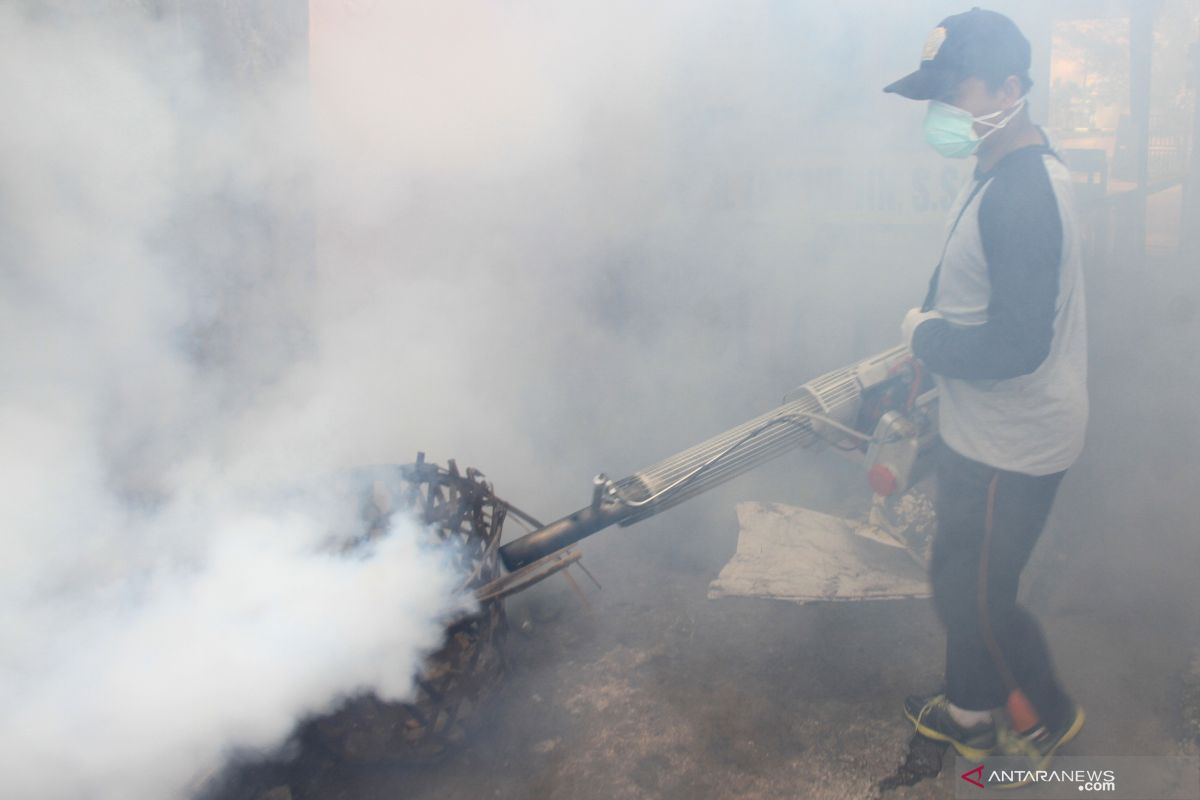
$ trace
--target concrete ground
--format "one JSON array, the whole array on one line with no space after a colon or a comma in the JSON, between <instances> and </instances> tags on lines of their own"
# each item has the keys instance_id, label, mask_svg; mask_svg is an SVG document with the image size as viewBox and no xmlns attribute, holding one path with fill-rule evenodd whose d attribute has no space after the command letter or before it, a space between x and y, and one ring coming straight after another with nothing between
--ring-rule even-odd
<instances>
[{"instance_id":1,"label":"concrete ground","mask_svg":"<svg viewBox=\"0 0 1200 800\"><path fill-rule=\"evenodd\" d=\"M732 513L705 531L693 526L704 509L639 529L609 532L588 545L586 562L605 588L589 590L586 608L559 577L510 601L509 675L467 745L434 766L369 768L339 765L311 756L286 780L292 798L331 800L496 798L661 799L853 798L881 797L877 784L904 760L911 729L898 710L904 694L938 685L943 637L928 601L889 601L802 606L761 599L706 599L706 587L734 546ZM1066 752L1082 754L1168 754L1192 749L1182 710L1183 677L1191 649L1186 637L1176 636L1170 614L1160 620L1139 611L1116 619L1099 604L1054 603L1042 614L1062 675L1089 713L1088 725ZM952 797L957 773L949 757L940 777L882 794L895 799ZM727 554L712 545L728 538Z\"/></svg>"}]
</instances>

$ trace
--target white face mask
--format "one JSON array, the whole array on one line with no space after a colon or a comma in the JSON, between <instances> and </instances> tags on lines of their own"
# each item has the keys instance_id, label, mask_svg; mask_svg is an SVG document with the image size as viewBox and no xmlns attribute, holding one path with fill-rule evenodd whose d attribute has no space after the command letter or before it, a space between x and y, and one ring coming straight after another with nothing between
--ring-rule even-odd
<instances>
[{"instance_id":1,"label":"white face mask","mask_svg":"<svg viewBox=\"0 0 1200 800\"><path fill-rule=\"evenodd\" d=\"M996 131L1006 126L1024 106L1028 95L1024 95L1011 107L975 118L968 112L955 106L935 100L931 101L924 122L925 136L930 145L942 155L951 158L965 158L976 153L981 142ZM975 122L991 128L982 136L977 135L974 129ZM1006 115L997 122L990 121L1002 115Z\"/></svg>"}]
</instances>

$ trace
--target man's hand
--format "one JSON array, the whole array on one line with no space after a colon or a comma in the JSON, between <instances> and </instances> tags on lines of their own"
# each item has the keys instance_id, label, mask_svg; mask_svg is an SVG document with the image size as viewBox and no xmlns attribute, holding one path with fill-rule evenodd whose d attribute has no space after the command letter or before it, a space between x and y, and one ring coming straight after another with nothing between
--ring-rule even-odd
<instances>
[{"instance_id":1,"label":"man's hand","mask_svg":"<svg viewBox=\"0 0 1200 800\"><path fill-rule=\"evenodd\" d=\"M906 314L901 325L902 344L911 350L913 336L916 329L921 323L931 319L943 319L942 315L935 311L922 311L918 308L912 308Z\"/></svg>"}]
</instances>

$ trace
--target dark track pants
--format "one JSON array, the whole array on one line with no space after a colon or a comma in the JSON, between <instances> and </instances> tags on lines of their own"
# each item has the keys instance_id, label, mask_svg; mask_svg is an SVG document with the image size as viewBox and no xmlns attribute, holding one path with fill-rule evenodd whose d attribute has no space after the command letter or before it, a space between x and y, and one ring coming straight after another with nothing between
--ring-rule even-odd
<instances>
[{"instance_id":1,"label":"dark track pants","mask_svg":"<svg viewBox=\"0 0 1200 800\"><path fill-rule=\"evenodd\" d=\"M945 677L948 701L967 710L984 710L1004 705L1011 689L1021 688L1044 724L1057 725L1068 713L1070 702L1057 681L1043 633L1033 616L1016 602L1020 575L1041 532L1064 473L1036 477L997 469L969 459L942 445L937 459L937 528L930 569L935 606L947 633Z\"/></svg>"}]
</instances>

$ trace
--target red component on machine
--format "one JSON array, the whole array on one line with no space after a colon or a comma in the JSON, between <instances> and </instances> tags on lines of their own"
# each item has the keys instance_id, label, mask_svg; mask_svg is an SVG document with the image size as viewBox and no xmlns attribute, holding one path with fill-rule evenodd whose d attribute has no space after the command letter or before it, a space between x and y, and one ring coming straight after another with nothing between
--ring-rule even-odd
<instances>
[{"instance_id":1,"label":"red component on machine","mask_svg":"<svg viewBox=\"0 0 1200 800\"><path fill-rule=\"evenodd\" d=\"M886 497L894 494L897 490L897 479L891 468L883 464L875 464L868 472L868 478L869 484L875 493Z\"/></svg>"}]
</instances>

